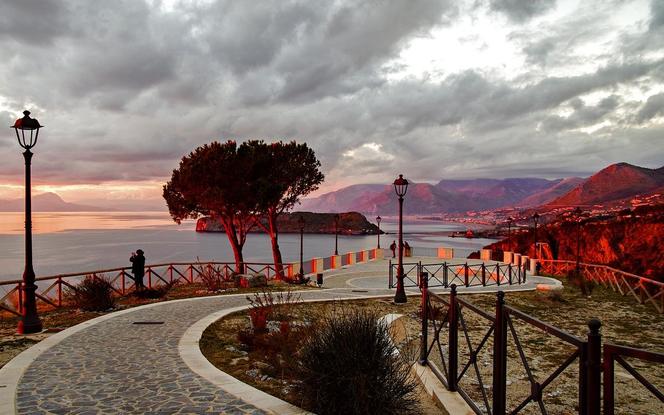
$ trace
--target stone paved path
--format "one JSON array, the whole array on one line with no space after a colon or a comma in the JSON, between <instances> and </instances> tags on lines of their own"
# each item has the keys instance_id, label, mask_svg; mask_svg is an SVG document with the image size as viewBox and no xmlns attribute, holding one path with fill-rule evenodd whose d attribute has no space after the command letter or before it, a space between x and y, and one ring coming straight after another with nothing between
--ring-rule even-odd
<instances>
[{"instance_id":1,"label":"stone paved path","mask_svg":"<svg viewBox=\"0 0 664 415\"><path fill-rule=\"evenodd\" d=\"M214 312L246 304L245 296L223 296L196 299L192 301L168 302L131 312L103 321L70 336L41 354L28 368L19 382L17 393L17 409L19 414L97 414L114 413L137 414L206 413L256 414L264 413L251 405L221 390L196 374L183 362L178 353L178 343L184 332L196 321ZM351 298L360 295L344 290L324 290L302 293L303 299ZM134 321L164 321L159 325L135 325Z\"/></svg>"},{"instance_id":2,"label":"stone paved path","mask_svg":"<svg viewBox=\"0 0 664 415\"><path fill-rule=\"evenodd\" d=\"M257 414L264 413L250 404L226 392L195 373L187 366L178 353L178 344L186 330L197 321L210 314L246 304L245 295L211 297L161 303L121 313L76 332L43 352L30 364L19 381L16 396L16 406L19 414L104 414L108 413L141 414L204 413ZM302 292L302 299L316 299L349 298L371 295L392 295L394 291L386 289L386 261L381 260L366 264L361 264L326 275L325 286L332 289ZM137 322L163 322L163 324L139 325L132 323ZM360 284L352 284L359 277L364 278Z\"/></svg>"}]
</instances>

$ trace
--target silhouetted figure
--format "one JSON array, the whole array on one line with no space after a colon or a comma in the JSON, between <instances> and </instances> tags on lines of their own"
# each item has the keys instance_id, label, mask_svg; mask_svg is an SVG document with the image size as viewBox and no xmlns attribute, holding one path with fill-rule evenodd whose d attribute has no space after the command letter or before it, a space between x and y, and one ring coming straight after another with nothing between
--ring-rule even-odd
<instances>
[{"instance_id":1,"label":"silhouetted figure","mask_svg":"<svg viewBox=\"0 0 664 415\"><path fill-rule=\"evenodd\" d=\"M134 253L133 251L129 261L132 263L132 272L134 276L135 286L137 290L141 290L145 288L143 283L143 279L145 271L145 260L144 253L140 248Z\"/></svg>"},{"instance_id":2,"label":"silhouetted figure","mask_svg":"<svg viewBox=\"0 0 664 415\"><path fill-rule=\"evenodd\" d=\"M539 276L540 274L541 276L541 270L542 266L540 262L539 261L536 263L535 270L535 275Z\"/></svg>"},{"instance_id":3,"label":"silhouetted figure","mask_svg":"<svg viewBox=\"0 0 664 415\"><path fill-rule=\"evenodd\" d=\"M403 245L404 247L405 255L406 257L410 257L412 255L411 252L411 248L407 241L404 241Z\"/></svg>"},{"instance_id":4,"label":"silhouetted figure","mask_svg":"<svg viewBox=\"0 0 664 415\"><path fill-rule=\"evenodd\" d=\"M392 258L395 258L396 250L397 246L395 241L394 240L390 246L390 250L391 249L393 255Z\"/></svg>"}]
</instances>

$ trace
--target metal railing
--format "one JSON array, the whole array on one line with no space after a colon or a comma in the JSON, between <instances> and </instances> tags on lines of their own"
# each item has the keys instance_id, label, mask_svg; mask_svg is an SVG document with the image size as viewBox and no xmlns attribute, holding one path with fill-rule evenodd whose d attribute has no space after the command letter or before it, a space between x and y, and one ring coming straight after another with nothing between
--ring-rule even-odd
<instances>
[{"instance_id":1,"label":"metal railing","mask_svg":"<svg viewBox=\"0 0 664 415\"><path fill-rule=\"evenodd\" d=\"M35 293L38 305L59 308L66 304L66 290L76 290L76 284L86 277L99 278L103 277L108 279L116 295L123 296L135 290L134 279L131 273L131 266L108 269L38 277L35 281L38 287ZM200 262L165 263L146 266L144 279L147 287L151 288L176 282L192 283L202 282L201 274L205 272L230 283L235 272L235 262ZM315 258L304 261L303 274L315 273L357 263L370 261L382 258L383 249L370 249L357 252L350 252L337 257ZM0 281L0 310L20 316L23 306L23 280L12 280L10 281ZM278 271L273 263L243 262L241 274L264 274L268 280L274 279L281 272L285 278L294 278L300 271L299 262L283 264Z\"/></svg>"},{"instance_id":2,"label":"metal railing","mask_svg":"<svg viewBox=\"0 0 664 415\"><path fill-rule=\"evenodd\" d=\"M497 415L522 413L530 403L534 403L541 414L548 414L546 396L556 396L543 393L575 362L578 366L578 394L576 398L578 413L598 415L602 412L608 415L615 414L614 391L614 362L618 362L626 370L660 401L664 404L664 394L641 374L624 360L623 356L635 358L654 363L664 363L664 354L609 344L604 344L602 360L601 322L592 319L588 324L589 330L586 338L580 338L505 304L503 291L498 291L494 314L490 314L472 303L458 297L455 283L447 297L428 291L426 273L422 277L421 343L419 363L428 367L448 390L458 392L476 414ZM525 324L528 332L539 331L543 335L552 336L572 350L566 352L560 362L549 373L541 374L541 369L536 375L530 363L534 360L529 354L540 354L540 358L545 357L542 347L528 351L523 346L522 337L515 328L516 319ZM527 396L519 398L511 397L512 407L508 408L508 384L507 375L508 359L517 361L526 374L525 378L530 386ZM480 358L486 357L490 352L492 363L484 362L486 367L480 367ZM473 323L469 325L468 317L473 318ZM486 384L491 378L491 387ZM508 343L512 352L508 354Z\"/></svg>"},{"instance_id":3,"label":"metal railing","mask_svg":"<svg viewBox=\"0 0 664 415\"><path fill-rule=\"evenodd\" d=\"M586 280L600 284L624 295L631 294L639 303L652 305L660 313L664 313L664 283L606 266L583 263L580 263L579 268L581 273ZM543 273L559 276L565 276L576 269L576 262L563 260L540 260Z\"/></svg>"},{"instance_id":4,"label":"metal railing","mask_svg":"<svg viewBox=\"0 0 664 415\"><path fill-rule=\"evenodd\" d=\"M453 284L466 287L493 286L520 284L526 283L526 264L516 265L501 263L490 264L480 263L469 264L465 263L426 263L418 262L403 263L404 287L414 288L421 286L421 277L425 272L428 277L428 288L448 288ZM390 261L388 284L389 288L395 288L398 271L398 264Z\"/></svg>"},{"instance_id":5,"label":"metal railing","mask_svg":"<svg viewBox=\"0 0 664 415\"><path fill-rule=\"evenodd\" d=\"M45 276L36 278L38 288L35 293L38 303L56 308L62 307L66 303L65 294L66 290L76 290L76 284L86 277L99 278L103 277L107 279L116 295L123 296L135 290L134 278L131 272L131 267L122 267L84 272ZM144 276L146 287L151 288L167 284L178 282L190 283L201 282L201 274L206 271L227 282L231 282L232 277L235 273L235 263L223 262L196 262L194 263L175 263L146 265ZM0 309L18 315L22 313L23 299L23 281L18 280L0 282L0 287L5 288L6 292L0 299ZM273 279L277 274L274 264L266 263L243 263L243 273L263 274L269 279ZM292 275L293 264L282 264L285 275ZM11 307L13 301L16 307Z\"/></svg>"}]
</instances>

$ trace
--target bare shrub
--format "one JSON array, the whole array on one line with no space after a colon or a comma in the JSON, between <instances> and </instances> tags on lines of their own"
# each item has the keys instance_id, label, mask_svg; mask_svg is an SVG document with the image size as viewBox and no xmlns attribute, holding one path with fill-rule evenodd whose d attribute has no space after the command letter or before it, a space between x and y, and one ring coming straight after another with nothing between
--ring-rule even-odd
<instances>
[{"instance_id":1,"label":"bare shrub","mask_svg":"<svg viewBox=\"0 0 664 415\"><path fill-rule=\"evenodd\" d=\"M280 321L289 321L291 318L292 307L301 302L301 295L293 292L290 289L285 292L280 292L275 295L270 291L264 290L254 293L253 298L249 296L246 297L250 304L249 314L254 332L263 332L267 330L267 320L273 318ZM283 330L288 332L288 329Z\"/></svg>"},{"instance_id":2,"label":"bare shrub","mask_svg":"<svg viewBox=\"0 0 664 415\"><path fill-rule=\"evenodd\" d=\"M73 289L67 288L66 295L73 306L82 310L89 311L104 311L115 307L115 299L112 285L110 279L102 275L88 275Z\"/></svg>"},{"instance_id":3,"label":"bare shrub","mask_svg":"<svg viewBox=\"0 0 664 415\"><path fill-rule=\"evenodd\" d=\"M194 266L200 279L207 291L212 292L218 292L224 290L227 286L228 281L224 272L224 267L201 263L197 258L197 264Z\"/></svg>"},{"instance_id":4,"label":"bare shrub","mask_svg":"<svg viewBox=\"0 0 664 415\"><path fill-rule=\"evenodd\" d=\"M406 414L419 413L418 400L415 392L417 383L411 375L408 363L399 355L389 337L389 331L386 326L377 322L377 315L370 313L357 312L353 313L343 313L327 320L309 337L304 341L300 356L298 391L304 408L319 414L365 414L370 413L393 414Z\"/></svg>"}]
</instances>

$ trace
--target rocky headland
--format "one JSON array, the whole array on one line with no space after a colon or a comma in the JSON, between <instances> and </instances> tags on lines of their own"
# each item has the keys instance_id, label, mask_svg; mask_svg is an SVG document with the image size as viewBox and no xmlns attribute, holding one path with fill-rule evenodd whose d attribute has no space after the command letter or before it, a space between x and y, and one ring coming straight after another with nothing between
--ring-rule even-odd
<instances>
[{"instance_id":1,"label":"rocky headland","mask_svg":"<svg viewBox=\"0 0 664 415\"><path fill-rule=\"evenodd\" d=\"M304 233L327 234L335 234L335 213L292 212L280 215L277 222L279 233L300 233L299 217L301 217L305 220ZM339 218L338 233L342 235L374 235L378 233L378 227L374 224L368 221L365 216L357 212L348 212L344 213L339 213ZM207 217L197 219L196 232L224 232L223 226L218 222L214 221ZM256 226L250 231L258 233L265 233L261 226Z\"/></svg>"},{"instance_id":2,"label":"rocky headland","mask_svg":"<svg viewBox=\"0 0 664 415\"><path fill-rule=\"evenodd\" d=\"M581 262L606 265L642 276L664 282L664 209L664 205L638 207L632 210L625 210L615 215L588 218L583 220L580 234ZM538 229L538 241L548 243L550 248L544 251L545 259L576 260L578 223L568 220L560 220L546 224ZM533 256L533 229L512 231L511 246L514 251ZM486 249L509 250L510 242L507 238L487 246Z\"/></svg>"}]
</instances>

